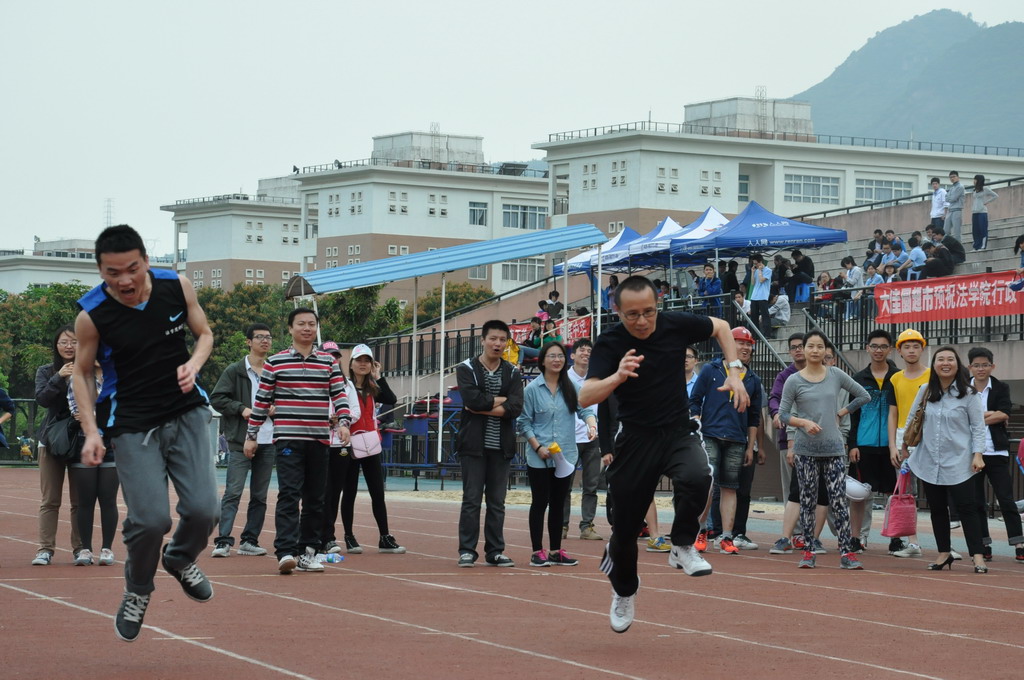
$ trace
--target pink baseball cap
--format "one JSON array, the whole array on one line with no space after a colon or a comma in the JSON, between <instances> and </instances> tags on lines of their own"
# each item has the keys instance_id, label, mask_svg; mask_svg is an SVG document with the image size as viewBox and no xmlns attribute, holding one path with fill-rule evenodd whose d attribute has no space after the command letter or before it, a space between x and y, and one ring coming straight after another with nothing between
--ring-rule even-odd
<instances>
[{"instance_id":1,"label":"pink baseball cap","mask_svg":"<svg viewBox=\"0 0 1024 680\"><path fill-rule=\"evenodd\" d=\"M335 341L327 341L322 343L320 349L323 351L340 356L341 354L341 350Z\"/></svg>"}]
</instances>

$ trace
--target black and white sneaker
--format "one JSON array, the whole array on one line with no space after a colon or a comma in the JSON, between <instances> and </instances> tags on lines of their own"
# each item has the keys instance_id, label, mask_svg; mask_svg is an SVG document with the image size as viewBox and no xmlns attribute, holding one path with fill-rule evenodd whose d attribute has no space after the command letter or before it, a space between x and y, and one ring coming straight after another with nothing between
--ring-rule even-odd
<instances>
[{"instance_id":1,"label":"black and white sneaker","mask_svg":"<svg viewBox=\"0 0 1024 680\"><path fill-rule=\"evenodd\" d=\"M398 544L394 537L389 534L387 535L381 535L379 543L379 552L389 554L403 554L406 552L406 548Z\"/></svg>"},{"instance_id":2,"label":"black and white sneaker","mask_svg":"<svg viewBox=\"0 0 1024 680\"><path fill-rule=\"evenodd\" d=\"M460 554L458 559L457 566L461 568L473 568L476 560L475 556L472 553L466 552Z\"/></svg>"},{"instance_id":3,"label":"black and white sneaker","mask_svg":"<svg viewBox=\"0 0 1024 680\"><path fill-rule=\"evenodd\" d=\"M670 566L683 570L687 575L694 576L702 576L712 574L712 567L699 553L693 545L687 546L673 546L668 559Z\"/></svg>"},{"instance_id":4,"label":"black and white sneaker","mask_svg":"<svg viewBox=\"0 0 1024 680\"><path fill-rule=\"evenodd\" d=\"M140 633L144 616L150 600L150 595L142 595L125 591L121 604L115 617L115 632L118 638L127 642L133 642Z\"/></svg>"},{"instance_id":5,"label":"black and white sneaker","mask_svg":"<svg viewBox=\"0 0 1024 680\"><path fill-rule=\"evenodd\" d=\"M206 602L213 598L212 584L194 562L179 571L171 566L166 559L166 546L161 560L163 568L180 583L183 591L189 598L199 602Z\"/></svg>"},{"instance_id":6,"label":"black and white sneaker","mask_svg":"<svg viewBox=\"0 0 1024 680\"><path fill-rule=\"evenodd\" d=\"M497 567L514 567L515 565L513 560L502 553L498 553L486 558L486 561L489 565Z\"/></svg>"},{"instance_id":7,"label":"black and white sneaker","mask_svg":"<svg viewBox=\"0 0 1024 680\"><path fill-rule=\"evenodd\" d=\"M307 546L305 553L299 556L297 562L297 570L307 572L324 572L324 567L316 558L316 552L311 548Z\"/></svg>"},{"instance_id":8,"label":"black and white sneaker","mask_svg":"<svg viewBox=\"0 0 1024 680\"><path fill-rule=\"evenodd\" d=\"M215 547L211 553L211 558L227 558L230 553L230 544L225 541L220 541L215 544Z\"/></svg>"},{"instance_id":9,"label":"black and white sneaker","mask_svg":"<svg viewBox=\"0 0 1024 680\"><path fill-rule=\"evenodd\" d=\"M354 536L349 534L345 536L346 551L351 554L362 554L363 549Z\"/></svg>"}]
</instances>

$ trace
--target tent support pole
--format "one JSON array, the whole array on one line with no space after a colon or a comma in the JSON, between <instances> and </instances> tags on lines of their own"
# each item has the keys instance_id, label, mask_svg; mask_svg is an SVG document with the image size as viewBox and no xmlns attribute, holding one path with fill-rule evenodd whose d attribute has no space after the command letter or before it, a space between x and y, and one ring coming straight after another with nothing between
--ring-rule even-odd
<instances>
[{"instance_id":1,"label":"tent support pole","mask_svg":"<svg viewBox=\"0 0 1024 680\"><path fill-rule=\"evenodd\" d=\"M407 414L412 414L414 411L414 404L418 394L418 354L417 350L418 338L417 334L418 328L418 285L419 277L414 277L414 292L413 299L414 303L413 312L413 329L411 339L411 353L412 389L409 396Z\"/></svg>"},{"instance_id":2,"label":"tent support pole","mask_svg":"<svg viewBox=\"0 0 1024 680\"><path fill-rule=\"evenodd\" d=\"M599 244L597 254L597 283L599 290L603 290L602 285L602 258L603 244ZM596 333L591 333L594 340L601 334L602 326L603 310L595 310L596 322ZM596 307L600 307L599 303Z\"/></svg>"},{"instance_id":3,"label":"tent support pole","mask_svg":"<svg viewBox=\"0 0 1024 680\"><path fill-rule=\"evenodd\" d=\"M437 464L443 463L442 454L442 447L444 431L444 409L443 409L446 350L446 273L441 274L441 301L440 344L438 376L437 449ZM427 411L429 414L429 392L427 398Z\"/></svg>"},{"instance_id":4,"label":"tent support pole","mask_svg":"<svg viewBox=\"0 0 1024 680\"><path fill-rule=\"evenodd\" d=\"M317 319L321 318L320 317L316 297L315 295L311 295L312 302L312 306ZM321 326L319 322L317 324L317 344L318 346L322 345L322 341Z\"/></svg>"},{"instance_id":5,"label":"tent support pole","mask_svg":"<svg viewBox=\"0 0 1024 680\"><path fill-rule=\"evenodd\" d=\"M569 301L568 294L569 273L568 268L569 250L563 252L563 286L562 295L565 299L563 306L562 321L563 325L562 332L565 333L567 329L565 328L568 316L568 308L566 303Z\"/></svg>"}]
</instances>

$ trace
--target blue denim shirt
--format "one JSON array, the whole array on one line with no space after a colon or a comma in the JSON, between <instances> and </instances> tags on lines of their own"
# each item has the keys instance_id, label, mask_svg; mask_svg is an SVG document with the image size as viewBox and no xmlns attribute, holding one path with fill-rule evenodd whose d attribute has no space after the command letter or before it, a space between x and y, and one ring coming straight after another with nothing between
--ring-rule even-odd
<instances>
[{"instance_id":1,"label":"blue denim shirt","mask_svg":"<svg viewBox=\"0 0 1024 680\"><path fill-rule=\"evenodd\" d=\"M596 417L594 409L578 407L575 413L569 411L560 388L553 394L548 388L542 375L532 381L524 390L524 403L522 412L517 421L517 429L524 438L534 437L544 446L554 442L558 443L567 462L575 465L578 460L575 430L575 415L584 420L589 417ZM535 468L554 467L554 460L542 460L532 448L527 446L527 465Z\"/></svg>"}]
</instances>

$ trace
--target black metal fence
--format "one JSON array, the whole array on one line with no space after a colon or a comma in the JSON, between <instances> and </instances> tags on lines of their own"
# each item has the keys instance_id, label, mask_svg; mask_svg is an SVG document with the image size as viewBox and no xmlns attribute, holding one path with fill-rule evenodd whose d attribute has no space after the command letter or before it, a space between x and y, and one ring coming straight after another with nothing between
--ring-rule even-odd
<instances>
[{"instance_id":1,"label":"black metal fence","mask_svg":"<svg viewBox=\"0 0 1024 680\"><path fill-rule=\"evenodd\" d=\"M33 454L33 460L37 460L38 433L37 429L46 410L39 406L34 399L13 399L15 406L15 412L13 416L4 426L4 434L9 446L5 449L0 448L0 461L5 462L11 461L16 462L21 461L19 437L25 435L32 439L31 450Z\"/></svg>"}]
</instances>

